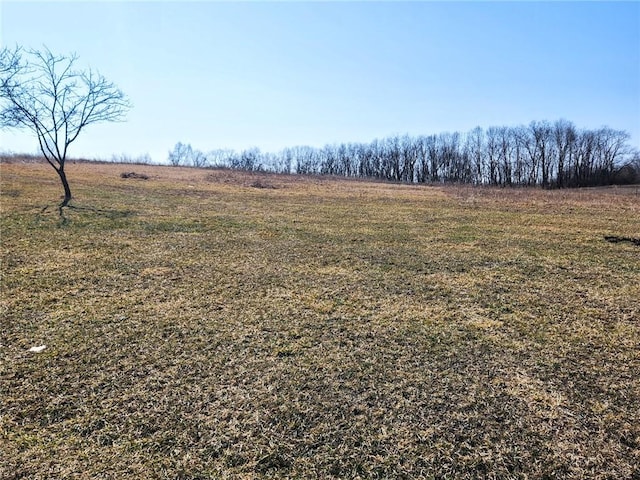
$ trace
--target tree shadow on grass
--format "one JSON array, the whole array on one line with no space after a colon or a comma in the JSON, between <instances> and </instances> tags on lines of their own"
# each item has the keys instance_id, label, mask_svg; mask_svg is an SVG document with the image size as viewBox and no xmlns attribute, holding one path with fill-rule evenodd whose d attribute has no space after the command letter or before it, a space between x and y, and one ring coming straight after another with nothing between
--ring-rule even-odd
<instances>
[{"instance_id":1,"label":"tree shadow on grass","mask_svg":"<svg viewBox=\"0 0 640 480\"><path fill-rule=\"evenodd\" d=\"M65 209L92 214L114 220L126 218L130 217L136 214L134 210L106 209L89 206L84 206L72 204L68 204L64 206L59 205L54 208L58 208L59 217L61 224L65 225L70 222L70 218L65 213ZM48 205L40 210L39 214L42 215L54 206Z\"/></svg>"}]
</instances>

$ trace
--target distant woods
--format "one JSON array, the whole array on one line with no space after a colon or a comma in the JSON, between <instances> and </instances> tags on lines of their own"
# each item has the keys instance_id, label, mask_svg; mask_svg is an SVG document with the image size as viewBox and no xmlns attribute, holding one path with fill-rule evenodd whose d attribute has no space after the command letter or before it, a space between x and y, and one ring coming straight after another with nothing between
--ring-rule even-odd
<instances>
[{"instance_id":1,"label":"distant woods","mask_svg":"<svg viewBox=\"0 0 640 480\"><path fill-rule=\"evenodd\" d=\"M628 145L629 136L627 132L606 127L594 130L576 128L572 122L560 120L553 123L545 121L534 121L527 126L476 128L466 133L455 132L420 136L396 135L366 143L347 143L327 145L321 148L298 146L284 149L277 153L265 153L256 148L240 151L218 149L205 154L179 142L169 154L168 160L173 165L188 165L200 167L222 167L252 171L269 171L279 173L313 174L368 178L411 183L461 183L481 185L562 187L573 187L633 183L640 181L640 153Z\"/></svg>"}]
</instances>

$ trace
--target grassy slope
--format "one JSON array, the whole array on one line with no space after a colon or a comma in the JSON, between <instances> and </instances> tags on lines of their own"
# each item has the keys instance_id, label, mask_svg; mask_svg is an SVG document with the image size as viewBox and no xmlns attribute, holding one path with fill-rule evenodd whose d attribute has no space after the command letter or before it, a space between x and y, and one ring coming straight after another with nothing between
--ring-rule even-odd
<instances>
[{"instance_id":1,"label":"grassy slope","mask_svg":"<svg viewBox=\"0 0 640 480\"><path fill-rule=\"evenodd\" d=\"M633 189L554 191L419 187L277 176L254 177L232 172L157 167L80 164L68 166L77 205L106 211L69 210L67 224L62 226L52 205L61 193L54 172L44 164L2 164L1 169L2 292L0 310L0 478L577 478L639 478L640 470L640 249L632 244L604 242L603 235L640 236L640 198ZM132 170L152 176L149 180L121 179L119 173ZM43 354L28 353L29 346L48 344Z\"/></svg>"}]
</instances>

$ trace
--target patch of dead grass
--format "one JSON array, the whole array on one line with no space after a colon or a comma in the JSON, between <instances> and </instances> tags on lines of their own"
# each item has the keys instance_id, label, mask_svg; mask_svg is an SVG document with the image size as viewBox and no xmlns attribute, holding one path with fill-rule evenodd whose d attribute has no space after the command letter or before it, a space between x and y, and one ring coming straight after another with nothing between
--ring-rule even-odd
<instances>
[{"instance_id":1,"label":"patch of dead grass","mask_svg":"<svg viewBox=\"0 0 640 480\"><path fill-rule=\"evenodd\" d=\"M639 202L633 190L557 191L428 187L166 167L135 166L150 179L136 183L120 178L121 165L70 163L69 175L79 208L67 211L68 223L61 224L54 206L60 192L54 174L46 164L0 164L2 228L0 370L0 478L630 478L640 475L640 381L640 262L637 247L627 242L608 243L603 236L639 237ZM49 347L38 355L27 350L43 343ZM250 188L256 180L279 188Z\"/></svg>"}]
</instances>

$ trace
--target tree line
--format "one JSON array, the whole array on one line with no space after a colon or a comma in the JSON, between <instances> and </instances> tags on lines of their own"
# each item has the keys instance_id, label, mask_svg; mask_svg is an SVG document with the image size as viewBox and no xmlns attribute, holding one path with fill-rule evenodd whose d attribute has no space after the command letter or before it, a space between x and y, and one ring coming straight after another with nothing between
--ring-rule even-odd
<instances>
[{"instance_id":1,"label":"tree line","mask_svg":"<svg viewBox=\"0 0 640 480\"><path fill-rule=\"evenodd\" d=\"M580 129L566 119L553 122L533 121L528 126L476 128L466 133L455 132L421 136L395 135L365 143L347 143L327 145L321 148L298 146L284 149L277 153L265 153L256 148L240 151L217 149L206 154L187 145L178 142L167 158L172 165L212 166L254 171L358 177L412 183L465 183L479 185L524 185L548 187L574 187L640 182L640 152L628 145L628 132L604 127L597 129ZM125 94L113 83L91 69L76 70L76 55L57 55L48 50L24 50L17 46L12 49L5 47L0 49L0 129L27 129L37 138L40 152L59 176L64 192L59 211L68 206L72 196L65 169L70 147L86 127L95 123L122 121L131 105Z\"/></svg>"},{"instance_id":2,"label":"tree line","mask_svg":"<svg viewBox=\"0 0 640 480\"><path fill-rule=\"evenodd\" d=\"M420 136L396 135L366 143L344 143L327 145L323 147L297 146L284 149L277 153L267 153L255 148L238 151L227 149L219 149L206 153L194 149L188 144L178 143L170 153L168 159L171 165L190 165L200 167L222 167L252 171L268 171L280 173L312 174L367 178L412 183L462 183L479 185L565 187L592 186L640 182L640 153L628 146L629 134L625 131L604 127L597 129L580 129L569 121L561 119L554 122L533 121L528 126L477 128L465 133L454 132Z\"/></svg>"}]
</instances>

